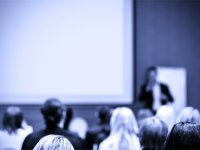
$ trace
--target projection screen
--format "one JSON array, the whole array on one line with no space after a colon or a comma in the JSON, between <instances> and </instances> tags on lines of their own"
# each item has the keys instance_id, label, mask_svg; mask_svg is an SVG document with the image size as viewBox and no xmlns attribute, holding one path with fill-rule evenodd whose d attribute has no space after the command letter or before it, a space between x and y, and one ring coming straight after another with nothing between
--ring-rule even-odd
<instances>
[{"instance_id":1,"label":"projection screen","mask_svg":"<svg viewBox=\"0 0 200 150\"><path fill-rule=\"evenodd\" d=\"M133 44L133 4L132 0L16 0L2 0L0 3L0 94L0 104L42 104L47 98L54 97L58 98L67 104L131 104L133 101L133 66L134 61Z\"/></svg>"}]
</instances>

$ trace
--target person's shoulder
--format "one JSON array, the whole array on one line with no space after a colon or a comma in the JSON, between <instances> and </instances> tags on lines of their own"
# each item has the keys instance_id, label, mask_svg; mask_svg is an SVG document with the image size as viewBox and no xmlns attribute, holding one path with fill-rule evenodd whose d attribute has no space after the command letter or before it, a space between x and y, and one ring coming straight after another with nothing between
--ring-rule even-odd
<instances>
[{"instance_id":1,"label":"person's shoulder","mask_svg":"<svg viewBox=\"0 0 200 150\"><path fill-rule=\"evenodd\" d=\"M113 143L116 139L112 137L109 137L107 138L101 142L99 146L99 150L103 150L112 148Z\"/></svg>"},{"instance_id":2,"label":"person's shoulder","mask_svg":"<svg viewBox=\"0 0 200 150\"><path fill-rule=\"evenodd\" d=\"M34 147L40 139L42 137L42 133L41 135L42 131L37 131L39 132L34 132L26 136L25 140L24 141L22 146L22 150L27 150L35 148Z\"/></svg>"},{"instance_id":3,"label":"person's shoulder","mask_svg":"<svg viewBox=\"0 0 200 150\"><path fill-rule=\"evenodd\" d=\"M165 83L160 82L159 84L161 87L162 88L168 88L168 85Z\"/></svg>"},{"instance_id":4,"label":"person's shoulder","mask_svg":"<svg viewBox=\"0 0 200 150\"><path fill-rule=\"evenodd\" d=\"M64 131L65 134L63 135L67 137L67 138L71 138L80 140L82 139L78 136L79 135L73 132L68 131Z\"/></svg>"},{"instance_id":5,"label":"person's shoulder","mask_svg":"<svg viewBox=\"0 0 200 150\"><path fill-rule=\"evenodd\" d=\"M71 142L75 149L79 150L80 149L85 149L85 141L76 134L72 132L68 131L65 131L65 134L62 135L64 136Z\"/></svg>"},{"instance_id":6,"label":"person's shoulder","mask_svg":"<svg viewBox=\"0 0 200 150\"><path fill-rule=\"evenodd\" d=\"M147 83L145 81L141 86L142 90L143 89L147 87Z\"/></svg>"},{"instance_id":7,"label":"person's shoulder","mask_svg":"<svg viewBox=\"0 0 200 150\"><path fill-rule=\"evenodd\" d=\"M95 125L91 127L90 127L87 132L91 134L95 134L99 133L102 129L103 128L99 125Z\"/></svg>"},{"instance_id":8,"label":"person's shoulder","mask_svg":"<svg viewBox=\"0 0 200 150\"><path fill-rule=\"evenodd\" d=\"M41 130L36 132L30 133L30 134L26 136L25 140L29 140L28 141L30 140L31 141L35 139L37 139L43 136L42 132L43 134L43 131Z\"/></svg>"}]
</instances>

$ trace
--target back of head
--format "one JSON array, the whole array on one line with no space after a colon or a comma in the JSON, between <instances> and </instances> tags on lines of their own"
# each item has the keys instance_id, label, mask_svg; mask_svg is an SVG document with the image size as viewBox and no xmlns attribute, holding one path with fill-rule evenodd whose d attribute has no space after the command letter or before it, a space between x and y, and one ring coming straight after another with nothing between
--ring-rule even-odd
<instances>
[{"instance_id":1,"label":"back of head","mask_svg":"<svg viewBox=\"0 0 200 150\"><path fill-rule=\"evenodd\" d=\"M166 148L163 148L167 150L174 149L200 149L200 125L193 123L184 122L180 122L180 123L175 124L172 129L168 136L164 147Z\"/></svg>"},{"instance_id":2,"label":"back of head","mask_svg":"<svg viewBox=\"0 0 200 150\"><path fill-rule=\"evenodd\" d=\"M168 131L168 127L167 126L163 121L156 117L151 117L144 120L141 125L140 132L140 139L141 145L143 149L154 150L158 150L162 149L162 146L167 136Z\"/></svg>"},{"instance_id":3,"label":"back of head","mask_svg":"<svg viewBox=\"0 0 200 150\"><path fill-rule=\"evenodd\" d=\"M140 127L142 123L145 119L153 116L153 112L149 109L140 109L137 113L137 118L138 126Z\"/></svg>"},{"instance_id":4,"label":"back of head","mask_svg":"<svg viewBox=\"0 0 200 150\"><path fill-rule=\"evenodd\" d=\"M116 139L114 140L113 138L113 142L118 145L118 149L133 149L130 147L134 147L134 142L138 142L133 140L133 139L138 132L137 122L136 121L135 117L133 113L129 108L125 107L120 107L118 108L117 108L113 111L110 122L111 129L111 133L110 137L114 137Z\"/></svg>"},{"instance_id":5,"label":"back of head","mask_svg":"<svg viewBox=\"0 0 200 150\"><path fill-rule=\"evenodd\" d=\"M18 129L22 127L23 115L23 114L20 108L16 106L11 106L7 108L5 114L4 112L3 121L3 126L6 131L11 134L11 133L15 133L17 129Z\"/></svg>"},{"instance_id":6,"label":"back of head","mask_svg":"<svg viewBox=\"0 0 200 150\"><path fill-rule=\"evenodd\" d=\"M53 98L49 99L43 104L43 105L41 109L41 111L45 120L47 126L49 127L53 127L58 126L58 125L60 122L63 116L64 107L62 103L57 99Z\"/></svg>"},{"instance_id":7,"label":"back of head","mask_svg":"<svg viewBox=\"0 0 200 150\"><path fill-rule=\"evenodd\" d=\"M48 135L46 136L41 139L40 140L36 145L33 150L74 150L74 149L72 145L67 139L67 138L64 137L59 135Z\"/></svg>"},{"instance_id":8,"label":"back of head","mask_svg":"<svg viewBox=\"0 0 200 150\"><path fill-rule=\"evenodd\" d=\"M97 111L97 116L100 122L100 123L105 124L105 123L109 123L111 113L110 115L110 109L107 107L99 107Z\"/></svg>"},{"instance_id":9,"label":"back of head","mask_svg":"<svg viewBox=\"0 0 200 150\"><path fill-rule=\"evenodd\" d=\"M163 121L165 122L168 127L169 132L170 131L175 122L175 113L174 108L170 105L163 105L160 107L159 108L156 113L156 117L157 117Z\"/></svg>"},{"instance_id":10,"label":"back of head","mask_svg":"<svg viewBox=\"0 0 200 150\"><path fill-rule=\"evenodd\" d=\"M184 107L177 117L176 121L177 123L180 122L190 122L200 124L200 114L198 110L192 107Z\"/></svg>"}]
</instances>

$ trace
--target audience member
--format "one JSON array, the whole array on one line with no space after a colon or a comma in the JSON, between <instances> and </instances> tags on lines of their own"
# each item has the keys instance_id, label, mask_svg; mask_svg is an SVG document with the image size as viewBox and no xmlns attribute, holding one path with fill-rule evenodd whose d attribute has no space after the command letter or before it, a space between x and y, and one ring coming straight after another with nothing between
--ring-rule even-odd
<instances>
[{"instance_id":1,"label":"audience member","mask_svg":"<svg viewBox=\"0 0 200 150\"><path fill-rule=\"evenodd\" d=\"M142 123L142 124L140 128L140 141L142 150L161 150L164 143L166 139L168 132L168 128L166 124L163 121L156 117L152 117L145 119Z\"/></svg>"},{"instance_id":2,"label":"audience member","mask_svg":"<svg viewBox=\"0 0 200 150\"><path fill-rule=\"evenodd\" d=\"M71 121L73 117L73 109L70 107L68 107L66 111L66 113L64 125L64 129L67 130L69 129L69 126Z\"/></svg>"},{"instance_id":3,"label":"audience member","mask_svg":"<svg viewBox=\"0 0 200 150\"><path fill-rule=\"evenodd\" d=\"M168 136L164 145L164 150L183 150L185 149L190 150L194 150L200 149L200 125L193 123L185 122L182 122L175 124L172 129Z\"/></svg>"},{"instance_id":4,"label":"audience member","mask_svg":"<svg viewBox=\"0 0 200 150\"><path fill-rule=\"evenodd\" d=\"M159 118L160 119L165 122L168 127L168 131L170 131L173 126L175 122L176 116L176 114L173 107L170 105L164 105L160 107L157 111L155 116Z\"/></svg>"},{"instance_id":5,"label":"audience member","mask_svg":"<svg viewBox=\"0 0 200 150\"><path fill-rule=\"evenodd\" d=\"M137 116L137 121L139 129L140 127L143 123L143 121L147 118L154 116L153 115L152 111L149 109L140 109L139 111L138 109Z\"/></svg>"},{"instance_id":6,"label":"audience member","mask_svg":"<svg viewBox=\"0 0 200 150\"><path fill-rule=\"evenodd\" d=\"M45 122L46 128L37 132L31 134L27 136L23 144L22 149L22 150L33 149L40 139L45 136L51 134L63 135L65 137L71 142L75 149L84 149L84 143L82 139L75 135L59 127L59 124L64 114L64 107L62 103L58 100L54 98L50 99L48 99L43 105L41 109L41 112L43 116Z\"/></svg>"},{"instance_id":7,"label":"audience member","mask_svg":"<svg viewBox=\"0 0 200 150\"><path fill-rule=\"evenodd\" d=\"M98 119L97 124L89 128L86 135L87 148L91 150L94 146L98 147L101 142L106 138L107 138L110 132L110 125L109 125L111 113L110 108L106 107L99 107L96 112L95 115L97 118Z\"/></svg>"},{"instance_id":8,"label":"audience member","mask_svg":"<svg viewBox=\"0 0 200 150\"><path fill-rule=\"evenodd\" d=\"M140 143L138 137L136 136L138 132L137 122L133 113L129 108L125 107L121 107L117 108L113 111L110 122L111 131L109 137L107 138L100 144L99 149L100 150L139 150L140 148Z\"/></svg>"},{"instance_id":9,"label":"audience member","mask_svg":"<svg viewBox=\"0 0 200 150\"><path fill-rule=\"evenodd\" d=\"M33 150L74 150L74 149L72 145L64 136L58 135L48 135L46 136L45 136L42 138L40 140L36 145Z\"/></svg>"},{"instance_id":10,"label":"audience member","mask_svg":"<svg viewBox=\"0 0 200 150\"><path fill-rule=\"evenodd\" d=\"M11 107L7 107L5 114L4 112L3 121L3 129L4 130L0 131L0 149L10 149L21 150L22 144L26 136L32 132L33 130L31 126L28 126L23 117L23 114L20 108L16 106L9 106Z\"/></svg>"},{"instance_id":11,"label":"audience member","mask_svg":"<svg viewBox=\"0 0 200 150\"><path fill-rule=\"evenodd\" d=\"M200 124L200 114L198 110L192 107L184 107L177 117L176 121L177 123L180 122L190 122Z\"/></svg>"},{"instance_id":12,"label":"audience member","mask_svg":"<svg viewBox=\"0 0 200 150\"><path fill-rule=\"evenodd\" d=\"M173 98L167 85L159 82L157 79L157 68L155 67L149 67L146 73L146 80L144 84L142 85L139 97L139 100L142 104L143 102L144 107L149 109L153 111L155 113L160 106L163 105L173 102Z\"/></svg>"},{"instance_id":13,"label":"audience member","mask_svg":"<svg viewBox=\"0 0 200 150\"><path fill-rule=\"evenodd\" d=\"M86 137L86 133L88 129L88 124L86 120L87 119L85 119L82 117L74 117L71 121L69 125L68 131L73 132L73 133L78 135L80 138L85 139Z\"/></svg>"}]
</instances>

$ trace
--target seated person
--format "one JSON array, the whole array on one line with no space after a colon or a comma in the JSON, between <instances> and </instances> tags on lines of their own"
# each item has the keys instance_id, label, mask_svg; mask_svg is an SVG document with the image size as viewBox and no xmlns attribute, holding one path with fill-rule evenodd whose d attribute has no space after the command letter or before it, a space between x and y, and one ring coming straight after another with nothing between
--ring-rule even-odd
<instances>
[{"instance_id":1,"label":"seated person","mask_svg":"<svg viewBox=\"0 0 200 150\"><path fill-rule=\"evenodd\" d=\"M168 132L168 128L166 124L161 120L156 117L151 117L146 119L142 122L142 124L140 130L140 141L142 149L143 150L161 150L164 143L166 139Z\"/></svg>"},{"instance_id":2,"label":"seated person","mask_svg":"<svg viewBox=\"0 0 200 150\"><path fill-rule=\"evenodd\" d=\"M72 145L64 136L58 135L48 135L46 136L45 136L41 139L40 140L36 145L33 150L74 150L73 146Z\"/></svg>"},{"instance_id":3,"label":"seated person","mask_svg":"<svg viewBox=\"0 0 200 150\"><path fill-rule=\"evenodd\" d=\"M87 130L86 138L87 148L91 150L96 144L97 148L100 143L101 142L106 138L107 138L110 132L110 128L109 124L111 112L110 113L110 108L106 107L100 107L97 109L96 116L98 120L98 123L95 125L89 128L88 132Z\"/></svg>"},{"instance_id":4,"label":"seated person","mask_svg":"<svg viewBox=\"0 0 200 150\"><path fill-rule=\"evenodd\" d=\"M33 149L40 139L45 136L51 134L61 135L65 137L71 142L75 149L84 149L84 142L82 139L68 131L66 131L63 129L59 127L59 124L62 119L64 115L64 107L62 103L57 99L53 98L49 99L42 105L41 112L43 116L45 122L46 128L37 132L31 134L27 136L23 143L22 150L26 150Z\"/></svg>"},{"instance_id":5,"label":"seated person","mask_svg":"<svg viewBox=\"0 0 200 150\"><path fill-rule=\"evenodd\" d=\"M87 120L82 117L74 117L71 121L69 125L68 131L72 132L80 137L80 138L85 139L86 137L86 133L88 129L88 125Z\"/></svg>"},{"instance_id":6,"label":"seated person","mask_svg":"<svg viewBox=\"0 0 200 150\"><path fill-rule=\"evenodd\" d=\"M176 119L176 123L181 122L190 122L200 124L200 114L199 110L192 107L184 107L177 117Z\"/></svg>"},{"instance_id":7,"label":"seated person","mask_svg":"<svg viewBox=\"0 0 200 150\"><path fill-rule=\"evenodd\" d=\"M137 113L137 121L139 129L140 127L143 123L144 120L150 117L154 116L151 110L147 109L139 109Z\"/></svg>"},{"instance_id":8,"label":"seated person","mask_svg":"<svg viewBox=\"0 0 200 150\"><path fill-rule=\"evenodd\" d=\"M66 111L66 117L64 123L64 127L62 127L66 130L69 130L69 126L73 118L73 109L70 107L68 107Z\"/></svg>"},{"instance_id":9,"label":"seated person","mask_svg":"<svg viewBox=\"0 0 200 150\"><path fill-rule=\"evenodd\" d=\"M80 138L85 139L86 133L88 129L88 124L86 120L84 118L80 117L74 117L73 115L74 113L72 108L70 107L69 106L66 110L64 123L64 127L63 128L68 131L73 132L73 133L78 135Z\"/></svg>"},{"instance_id":10,"label":"seated person","mask_svg":"<svg viewBox=\"0 0 200 150\"><path fill-rule=\"evenodd\" d=\"M186 150L184 149L191 150L195 150L200 149L200 125L199 125L195 123L184 122L180 122L176 124L175 124L172 129L168 136L164 145L164 150Z\"/></svg>"},{"instance_id":11,"label":"seated person","mask_svg":"<svg viewBox=\"0 0 200 150\"><path fill-rule=\"evenodd\" d=\"M23 117L23 114L20 108L16 106L11 106L7 108L6 111L3 116L3 129L4 130L0 131L0 149L12 149L21 150L22 144L26 136L32 132L33 131L32 127L27 125Z\"/></svg>"},{"instance_id":12,"label":"seated person","mask_svg":"<svg viewBox=\"0 0 200 150\"><path fill-rule=\"evenodd\" d=\"M168 131L170 131L174 124L175 123L176 115L174 108L170 105L163 105L159 107L155 115L157 117L166 123L167 127L168 127Z\"/></svg>"},{"instance_id":13,"label":"seated person","mask_svg":"<svg viewBox=\"0 0 200 150\"><path fill-rule=\"evenodd\" d=\"M155 113L160 106L169 103L173 102L173 98L170 93L168 86L164 84L157 81L157 68L155 67L151 67L147 70L146 75L146 80L144 84L142 85L141 90L139 96L139 102L141 102L144 106L144 107L149 109L153 111Z\"/></svg>"},{"instance_id":14,"label":"seated person","mask_svg":"<svg viewBox=\"0 0 200 150\"><path fill-rule=\"evenodd\" d=\"M113 111L110 122L110 129L111 127L110 135L104 140L100 143L99 150L140 150L140 144L139 139L137 136L138 132L138 128L135 116L132 111L132 110L127 107L118 107Z\"/></svg>"}]
</instances>

